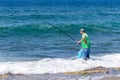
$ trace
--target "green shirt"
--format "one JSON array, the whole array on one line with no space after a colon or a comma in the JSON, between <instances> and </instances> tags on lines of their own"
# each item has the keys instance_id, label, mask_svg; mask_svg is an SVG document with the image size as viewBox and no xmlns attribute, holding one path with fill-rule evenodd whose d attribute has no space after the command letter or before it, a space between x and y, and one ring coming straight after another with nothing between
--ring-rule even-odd
<instances>
[{"instance_id":1,"label":"green shirt","mask_svg":"<svg viewBox=\"0 0 120 80\"><path fill-rule=\"evenodd\" d=\"M90 48L90 41L89 36L85 33L83 34L82 35L82 45L81 43L82 48Z\"/></svg>"}]
</instances>

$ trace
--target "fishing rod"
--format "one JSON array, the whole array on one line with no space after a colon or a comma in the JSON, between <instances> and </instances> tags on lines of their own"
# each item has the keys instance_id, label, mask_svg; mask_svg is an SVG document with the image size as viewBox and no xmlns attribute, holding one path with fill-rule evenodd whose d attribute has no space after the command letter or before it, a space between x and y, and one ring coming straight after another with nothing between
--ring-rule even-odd
<instances>
[{"instance_id":1,"label":"fishing rod","mask_svg":"<svg viewBox=\"0 0 120 80\"><path fill-rule=\"evenodd\" d=\"M50 25L54 28L58 30L67 36L74 41L76 41L76 39L72 37L72 36L60 29L54 26L53 24L46 22L46 23Z\"/></svg>"}]
</instances>

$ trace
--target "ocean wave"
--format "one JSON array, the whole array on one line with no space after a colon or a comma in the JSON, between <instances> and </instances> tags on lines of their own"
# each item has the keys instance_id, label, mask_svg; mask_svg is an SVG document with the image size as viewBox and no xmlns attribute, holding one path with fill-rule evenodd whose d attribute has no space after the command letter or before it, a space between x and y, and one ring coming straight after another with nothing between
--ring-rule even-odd
<instances>
[{"instance_id":1,"label":"ocean wave","mask_svg":"<svg viewBox=\"0 0 120 80\"><path fill-rule=\"evenodd\" d=\"M52 73L59 73L64 72L75 71L79 71L88 69L93 68L99 66L110 68L113 67L120 67L120 63L119 65L120 59L120 54L118 53L114 54L112 54L100 56L94 56L94 58L86 62L86 61L75 59L69 59L55 58L53 59L49 58L45 58L41 60L37 61L21 62L0 62L0 74L8 73L19 74L37 74Z\"/></svg>"},{"instance_id":2,"label":"ocean wave","mask_svg":"<svg viewBox=\"0 0 120 80\"><path fill-rule=\"evenodd\" d=\"M104 33L102 32L106 33L110 33L111 32L116 33L120 33L118 29L117 31L115 27L115 30L114 27L109 28L104 26L104 25L88 24L52 24L54 25L44 24L41 25L37 24L32 24L28 25L17 26L11 27L0 27L0 36L9 36L13 35L11 36L15 35L18 36L29 35L31 36L45 34L49 34L54 33L52 34L58 33L60 34L61 32L53 27L53 26L57 27L62 30L73 35L76 34L80 33L79 32L80 27L81 28L85 28L88 33Z\"/></svg>"}]
</instances>

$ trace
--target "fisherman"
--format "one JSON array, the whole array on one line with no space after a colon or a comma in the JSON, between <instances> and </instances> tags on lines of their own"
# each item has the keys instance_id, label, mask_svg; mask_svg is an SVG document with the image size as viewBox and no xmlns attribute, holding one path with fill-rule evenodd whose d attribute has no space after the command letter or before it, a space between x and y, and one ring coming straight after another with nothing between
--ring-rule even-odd
<instances>
[{"instance_id":1,"label":"fisherman","mask_svg":"<svg viewBox=\"0 0 120 80\"><path fill-rule=\"evenodd\" d=\"M82 58L82 59L86 60L90 59L90 41L89 37L85 31L86 30L82 28L81 30L80 28L80 34L82 34L82 36L81 40L77 41L78 44L82 43L81 44L82 48L78 53L77 59L78 57L78 59Z\"/></svg>"}]
</instances>

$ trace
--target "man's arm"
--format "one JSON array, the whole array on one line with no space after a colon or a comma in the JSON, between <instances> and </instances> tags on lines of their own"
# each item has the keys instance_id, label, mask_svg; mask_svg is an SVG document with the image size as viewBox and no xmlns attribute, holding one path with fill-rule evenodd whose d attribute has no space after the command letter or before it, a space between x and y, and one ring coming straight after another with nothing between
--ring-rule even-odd
<instances>
[{"instance_id":1,"label":"man's arm","mask_svg":"<svg viewBox=\"0 0 120 80\"><path fill-rule=\"evenodd\" d=\"M81 37L83 38L77 42L79 45L82 41L82 40L86 43L85 44L87 43L86 38L87 37L83 36Z\"/></svg>"}]
</instances>

